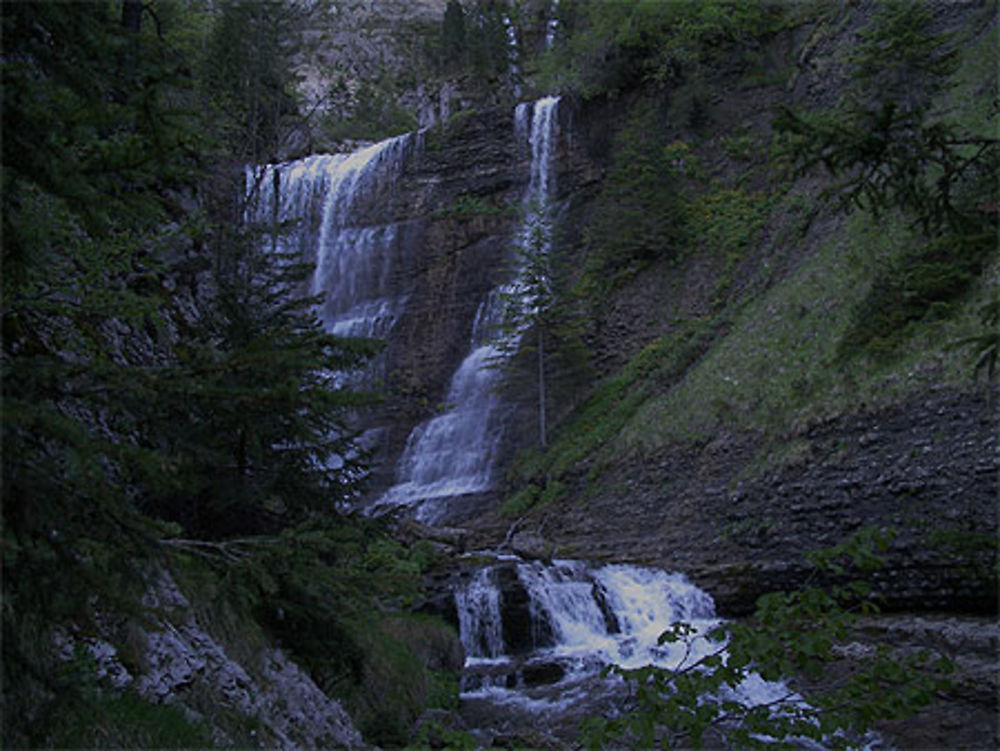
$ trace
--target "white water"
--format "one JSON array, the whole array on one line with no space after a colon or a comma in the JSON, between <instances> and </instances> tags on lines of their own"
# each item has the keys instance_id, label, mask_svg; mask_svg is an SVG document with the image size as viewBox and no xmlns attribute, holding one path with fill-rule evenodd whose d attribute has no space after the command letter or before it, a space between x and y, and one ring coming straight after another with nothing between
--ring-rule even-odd
<instances>
[{"instance_id":1,"label":"white water","mask_svg":"<svg viewBox=\"0 0 1000 751\"><path fill-rule=\"evenodd\" d=\"M546 49L551 49L555 41L559 26L558 16L559 0L552 0L549 11L548 18L546 25L545 46Z\"/></svg>"},{"instance_id":2,"label":"white water","mask_svg":"<svg viewBox=\"0 0 1000 751\"><path fill-rule=\"evenodd\" d=\"M516 564L517 577L529 596L533 620L548 623L555 643L544 650L549 656L576 658L591 664L612 664L630 668L652 665L676 669L684 660L693 661L717 648L702 637L692 639L693 651L687 652L683 644L658 645L658 637L672 624L682 620L694 627L694 635L701 635L719 623L711 597L678 574L627 565L610 565L594 568L581 561L558 560L549 565L538 562ZM499 612L499 593L492 595L485 592L494 580L488 567L478 572L465 589L455 592L460 614L461 637L469 655L476 657L500 657L505 651L492 649L489 654L469 647L488 642L495 645L497 638L466 630L483 628L483 623L495 630ZM490 614L461 615L474 603L489 603ZM505 645L501 625L500 642Z\"/></svg>"},{"instance_id":3,"label":"white water","mask_svg":"<svg viewBox=\"0 0 1000 751\"><path fill-rule=\"evenodd\" d=\"M603 666L614 665L629 669L650 666L673 670L682 669L719 650L723 645L710 641L706 635L719 623L711 596L689 582L683 575L628 565L592 566L581 561L557 560L548 565L540 562L516 563L517 577L529 597L533 632L551 632L551 645L536 648L529 656L514 659L506 646L516 635L504 632L510 624L500 623L502 592L488 592L497 579L490 566L481 570L455 596L459 611L461 640L468 654L467 669L486 663L494 670L491 680L482 680L461 695L467 699L487 700L497 705L514 706L541 717L568 709L600 690L593 682ZM511 672L526 662L559 663L566 672L549 690L528 691L508 688L503 676L504 657ZM753 674L724 696L752 706L782 699L800 701L783 683L766 681ZM690 633L674 643L658 644L659 636L679 621L690 625Z\"/></svg>"},{"instance_id":4,"label":"white water","mask_svg":"<svg viewBox=\"0 0 1000 751\"><path fill-rule=\"evenodd\" d=\"M463 646L467 655L472 658L497 658L502 656L504 651L499 600L499 591L493 579L493 569L485 567L476 572L468 585L455 593L456 607L460 624L460 633Z\"/></svg>"},{"instance_id":5,"label":"white water","mask_svg":"<svg viewBox=\"0 0 1000 751\"><path fill-rule=\"evenodd\" d=\"M326 330L339 336L382 337L390 331L406 299L392 292L392 269L399 259L400 233L397 224L364 224L364 215L389 193L402 170L413 134L408 134L376 143L349 154L323 154L262 168L256 173L248 169L248 190L258 184L258 198L253 216L264 223L273 220L277 187L277 222L292 229L278 234L278 250L297 254L303 261L316 263L306 294L325 294L318 312Z\"/></svg>"},{"instance_id":6,"label":"white water","mask_svg":"<svg viewBox=\"0 0 1000 751\"><path fill-rule=\"evenodd\" d=\"M508 74L513 94L515 99L520 98L523 90L522 83L522 75L519 61L520 57L516 31L509 15L503 15L503 22L507 36L509 65Z\"/></svg>"},{"instance_id":7,"label":"white water","mask_svg":"<svg viewBox=\"0 0 1000 751\"><path fill-rule=\"evenodd\" d=\"M396 483L369 508L369 513L379 513L393 507L410 507L418 520L428 523L440 522L448 512L444 499L487 491L493 486L493 471L503 434L502 403L496 392L502 374L496 366L505 353L516 349L518 334L501 343L490 338L493 325L503 317L502 300L518 292L517 280L492 291L477 311L470 341L470 351L452 377L442 413L419 425L411 432L397 469ZM520 104L515 112L515 138L527 137L531 155L529 184L523 199L526 209L526 217L516 237L522 242L545 207L554 185L552 170L556 138L556 111L559 97L547 97L532 104Z\"/></svg>"}]
</instances>

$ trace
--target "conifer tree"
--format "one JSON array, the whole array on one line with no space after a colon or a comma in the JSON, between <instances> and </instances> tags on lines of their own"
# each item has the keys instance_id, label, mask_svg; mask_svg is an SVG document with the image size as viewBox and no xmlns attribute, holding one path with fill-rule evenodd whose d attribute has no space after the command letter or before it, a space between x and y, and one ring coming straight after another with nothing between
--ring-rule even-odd
<instances>
[{"instance_id":1,"label":"conifer tree","mask_svg":"<svg viewBox=\"0 0 1000 751\"><path fill-rule=\"evenodd\" d=\"M317 324L308 300L291 295L303 270L268 249L259 227L244 226L243 189L219 196L207 218L194 207L210 190L197 188L211 149L191 84L189 63L171 44L170 28L122 23L121 7L103 3L8 3L3 5L3 288L2 315L3 563L3 745L46 743L44 716L80 694L84 684L59 661L52 643L57 627L71 623L86 636L102 612L138 613L147 564L162 558L178 534L217 538L245 531L272 531L300 520L311 506L330 509L356 487L363 457L353 446L348 417L358 398L337 386L337 372L358 362L371 345L328 337ZM259 81L244 94L272 105L245 109L253 150L215 159L214 168L268 152L280 139L276 130L290 100L284 79ZM215 300L203 299L200 319L178 313L177 265L204 268L208 249L221 259ZM266 223L271 237L282 228Z\"/></svg>"},{"instance_id":2,"label":"conifer tree","mask_svg":"<svg viewBox=\"0 0 1000 751\"><path fill-rule=\"evenodd\" d=\"M538 445L543 449L547 448L551 383L554 373L565 376L582 374L586 368L586 349L582 339L583 325L579 310L566 289L566 274L553 254L551 218L547 207L530 206L513 264L515 279L502 293L503 317L499 327L497 345L500 355L493 365L515 372L527 359L532 362L534 389L537 400Z\"/></svg>"}]
</instances>

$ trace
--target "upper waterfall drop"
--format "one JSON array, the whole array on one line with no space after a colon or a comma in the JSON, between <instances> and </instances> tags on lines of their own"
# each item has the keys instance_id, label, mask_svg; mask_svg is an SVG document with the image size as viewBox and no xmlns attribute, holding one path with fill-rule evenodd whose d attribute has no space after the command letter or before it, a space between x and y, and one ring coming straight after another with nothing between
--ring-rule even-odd
<instances>
[{"instance_id":1,"label":"upper waterfall drop","mask_svg":"<svg viewBox=\"0 0 1000 751\"><path fill-rule=\"evenodd\" d=\"M470 350L452 377L443 413L419 425L411 432L398 465L396 483L368 508L370 514L396 507L412 507L419 521L435 524L447 515L449 509L442 499L488 491L493 485L493 471L503 434L502 403L496 392L502 375L496 365L519 336L500 347L489 324L502 320L504 299L517 294L519 282L515 280L490 292L478 309L470 342ZM518 105L514 119L516 140L527 139L531 154L529 182L523 197L525 217L516 235L516 242L525 243L530 229L547 207L554 185L553 166L558 124L556 116L559 97L546 97L535 102Z\"/></svg>"},{"instance_id":2,"label":"upper waterfall drop","mask_svg":"<svg viewBox=\"0 0 1000 751\"><path fill-rule=\"evenodd\" d=\"M261 221L276 219L279 225L294 224L294 230L278 235L278 249L316 264L306 294L325 294L318 312L327 331L340 336L382 337L390 330L406 300L391 289L391 271L399 256L399 228L395 223L367 223L363 217L395 186L415 135L407 134L381 141L348 154L320 154L293 161L248 170L248 192L256 188L258 199L252 216Z\"/></svg>"}]
</instances>

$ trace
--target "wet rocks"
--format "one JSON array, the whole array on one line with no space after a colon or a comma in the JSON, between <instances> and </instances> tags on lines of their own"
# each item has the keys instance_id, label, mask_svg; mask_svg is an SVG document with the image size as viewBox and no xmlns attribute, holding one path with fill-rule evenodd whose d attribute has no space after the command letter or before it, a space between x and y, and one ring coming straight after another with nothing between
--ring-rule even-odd
<instances>
[{"instance_id":1,"label":"wet rocks","mask_svg":"<svg viewBox=\"0 0 1000 751\"><path fill-rule=\"evenodd\" d=\"M554 661L549 662L538 662L530 663L524 666L521 671L521 684L527 687L532 687L547 684L553 684L558 682L564 678L566 674L566 669L561 663Z\"/></svg>"},{"instance_id":2,"label":"wet rocks","mask_svg":"<svg viewBox=\"0 0 1000 751\"><path fill-rule=\"evenodd\" d=\"M525 559L532 560L538 559L543 560L551 560L554 550L554 545L543 538L541 534L531 531L516 532L511 538L510 543L511 551Z\"/></svg>"},{"instance_id":3,"label":"wet rocks","mask_svg":"<svg viewBox=\"0 0 1000 751\"><path fill-rule=\"evenodd\" d=\"M492 688L499 688L511 690L536 688L556 684L565 678L567 674L566 666L557 659L516 657L500 662L477 664L467 667L462 677L461 688L463 692L474 692Z\"/></svg>"}]
</instances>

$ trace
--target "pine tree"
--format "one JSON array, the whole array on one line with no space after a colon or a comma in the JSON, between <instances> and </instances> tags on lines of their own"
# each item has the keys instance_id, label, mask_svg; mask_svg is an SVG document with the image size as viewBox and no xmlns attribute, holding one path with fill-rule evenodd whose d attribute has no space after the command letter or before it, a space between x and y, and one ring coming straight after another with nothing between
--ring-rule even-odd
<instances>
[{"instance_id":1,"label":"pine tree","mask_svg":"<svg viewBox=\"0 0 1000 751\"><path fill-rule=\"evenodd\" d=\"M566 289L567 276L554 255L549 207L529 206L513 264L514 281L502 291L503 318L498 331L497 345L500 355L493 365L515 373L527 358L532 361L534 391L537 398L538 445L544 450L548 444L549 403L553 373L563 376L582 374L586 369L586 349L582 339L583 324L580 311Z\"/></svg>"},{"instance_id":2,"label":"pine tree","mask_svg":"<svg viewBox=\"0 0 1000 751\"><path fill-rule=\"evenodd\" d=\"M2 7L4 55L2 386L3 476L3 704L5 745L27 744L37 712L50 697L70 696L78 687L53 657L52 628L69 620L85 629L96 605L129 608L140 585L134 561L149 558L165 528L137 512L135 502L143 492L134 480L141 474L167 479L171 470L156 453L130 441L140 417L122 406L141 399L145 384L135 377L140 356L132 344L163 322L160 250L179 234L162 231L176 209L176 196L189 185L197 167L192 120L171 105L184 97L184 83L165 44L153 34L128 31L109 4L6 3ZM150 370L155 370L155 354L146 352Z\"/></svg>"},{"instance_id":3,"label":"pine tree","mask_svg":"<svg viewBox=\"0 0 1000 751\"><path fill-rule=\"evenodd\" d=\"M276 160L278 150L291 131L289 124L296 119L297 105L294 94L294 77L290 61L294 48L295 31L303 17L304 7L272 0L249 2L226 0L219 4L217 19L209 39L203 65L203 88L206 98L213 106L214 123L229 155L238 158L242 164L258 164Z\"/></svg>"},{"instance_id":4,"label":"pine tree","mask_svg":"<svg viewBox=\"0 0 1000 751\"><path fill-rule=\"evenodd\" d=\"M244 531L272 531L302 518L310 507L330 508L355 489L363 464L348 421L359 398L336 385L337 372L356 363L372 345L328 337L310 312L310 301L290 295L303 270L268 250L258 227L243 226L242 189L216 200L207 218L192 210L209 147L186 60L179 57L164 24L122 24L121 7L103 3L9 3L2 5L4 59L2 380L3 482L3 743L12 746L46 744L44 714L77 697L84 684L57 658L53 633L63 623L91 633L101 612L139 613L147 564L161 560L179 534L218 538ZM171 264L206 265L199 255L214 247L220 280L214 302L198 321L177 314ZM242 121L253 137L253 155L264 153L279 141L278 119L264 115ZM270 81L245 92L281 106L262 109L281 114L288 101L285 81ZM237 163L247 154L231 152L213 166ZM158 5L161 23L176 9Z\"/></svg>"}]
</instances>

